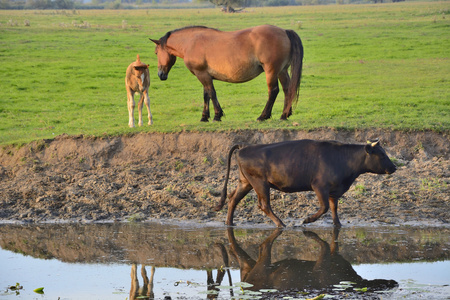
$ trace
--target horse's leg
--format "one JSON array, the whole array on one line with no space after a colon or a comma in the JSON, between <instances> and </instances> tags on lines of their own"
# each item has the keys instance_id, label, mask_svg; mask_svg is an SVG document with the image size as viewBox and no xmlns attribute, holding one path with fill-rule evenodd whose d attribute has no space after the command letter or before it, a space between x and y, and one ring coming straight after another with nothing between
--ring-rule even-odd
<instances>
[{"instance_id":1,"label":"horse's leg","mask_svg":"<svg viewBox=\"0 0 450 300\"><path fill-rule=\"evenodd\" d=\"M139 286L139 282L137 276L137 264L132 264L131 273L131 280L130 295L130 299L135 299L137 295L138 297Z\"/></svg>"},{"instance_id":2,"label":"horse's leg","mask_svg":"<svg viewBox=\"0 0 450 300\"><path fill-rule=\"evenodd\" d=\"M213 103L215 112L215 115L214 120L217 121L221 121L221 117L223 116L223 112L218 101L212 78L207 74L197 75L197 77L204 87L204 108L201 121L208 121L208 120L210 116L209 107L209 100L211 99Z\"/></svg>"},{"instance_id":3,"label":"horse's leg","mask_svg":"<svg viewBox=\"0 0 450 300\"><path fill-rule=\"evenodd\" d=\"M129 115L129 121L128 126L131 127L135 127L134 122L134 110L135 106L134 95L134 91L127 87L127 103Z\"/></svg>"},{"instance_id":4,"label":"horse's leg","mask_svg":"<svg viewBox=\"0 0 450 300\"><path fill-rule=\"evenodd\" d=\"M210 117L209 105L210 97L209 93L206 89L206 87L204 87L204 94L203 92L204 100L204 107L201 120L199 121L204 122L208 122L208 121Z\"/></svg>"},{"instance_id":5,"label":"horse's leg","mask_svg":"<svg viewBox=\"0 0 450 300\"><path fill-rule=\"evenodd\" d=\"M143 125L142 112L143 105L144 99L144 94L142 93L140 93L140 98L138 104L138 112L139 118L138 125L141 126Z\"/></svg>"},{"instance_id":6,"label":"horse's leg","mask_svg":"<svg viewBox=\"0 0 450 300\"><path fill-rule=\"evenodd\" d=\"M266 79L268 87L268 93L269 95L268 100L264 109L262 113L258 119L256 120L261 121L262 121L270 118L271 116L272 109L277 96L279 92L278 79L276 75L273 71L265 70L266 74Z\"/></svg>"},{"instance_id":7,"label":"horse's leg","mask_svg":"<svg viewBox=\"0 0 450 300\"><path fill-rule=\"evenodd\" d=\"M153 123L152 116L150 108L150 101L148 93L148 90L145 90L144 93L144 99L148 112L148 125L152 125Z\"/></svg>"},{"instance_id":8,"label":"horse's leg","mask_svg":"<svg viewBox=\"0 0 450 300\"><path fill-rule=\"evenodd\" d=\"M292 102L293 101L288 98L288 90L290 82L290 78L287 69L285 69L280 73L278 78L279 78L281 84L285 95L284 106L282 114L280 119L282 120L286 120L291 114L292 116Z\"/></svg>"},{"instance_id":9,"label":"horse's leg","mask_svg":"<svg viewBox=\"0 0 450 300\"><path fill-rule=\"evenodd\" d=\"M214 122L215 121L221 121L221 118L224 114L222 109L219 103L217 98L216 93L214 86L212 86L211 98L212 100L215 112Z\"/></svg>"}]
</instances>

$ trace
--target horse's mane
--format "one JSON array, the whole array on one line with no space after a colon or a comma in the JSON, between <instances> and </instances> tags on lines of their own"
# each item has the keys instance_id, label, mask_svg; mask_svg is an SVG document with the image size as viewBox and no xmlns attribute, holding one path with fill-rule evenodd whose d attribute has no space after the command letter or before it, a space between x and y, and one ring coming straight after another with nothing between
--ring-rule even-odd
<instances>
[{"instance_id":1,"label":"horse's mane","mask_svg":"<svg viewBox=\"0 0 450 300\"><path fill-rule=\"evenodd\" d=\"M164 48L166 44L168 39L172 33L188 29L197 29L195 28L204 29L209 29L218 31L220 30L204 26L199 26L195 25L193 26L188 26L176 29L168 32L161 38L160 39L160 46Z\"/></svg>"}]
</instances>

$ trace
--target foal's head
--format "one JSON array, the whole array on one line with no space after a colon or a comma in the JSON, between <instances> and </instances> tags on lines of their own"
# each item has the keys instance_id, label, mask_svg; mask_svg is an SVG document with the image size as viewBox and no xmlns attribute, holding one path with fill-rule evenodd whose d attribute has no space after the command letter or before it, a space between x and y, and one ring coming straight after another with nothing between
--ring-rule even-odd
<instances>
[{"instance_id":1,"label":"foal's head","mask_svg":"<svg viewBox=\"0 0 450 300\"><path fill-rule=\"evenodd\" d=\"M166 36L158 40L149 39L156 44L155 53L157 55L158 59L158 75L160 79L161 80L165 80L168 78L168 74L174 64L175 64L176 60L176 56L173 55L169 53L166 44L167 37Z\"/></svg>"}]
</instances>

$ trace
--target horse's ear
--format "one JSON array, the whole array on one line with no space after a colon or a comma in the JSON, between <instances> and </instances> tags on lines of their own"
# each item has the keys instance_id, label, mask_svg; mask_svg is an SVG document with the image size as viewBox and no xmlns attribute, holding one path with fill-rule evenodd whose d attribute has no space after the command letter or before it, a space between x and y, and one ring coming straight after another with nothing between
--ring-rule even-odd
<instances>
[{"instance_id":1,"label":"horse's ear","mask_svg":"<svg viewBox=\"0 0 450 300\"><path fill-rule=\"evenodd\" d=\"M160 45L160 41L159 40L155 40L150 38L148 39L157 45Z\"/></svg>"}]
</instances>

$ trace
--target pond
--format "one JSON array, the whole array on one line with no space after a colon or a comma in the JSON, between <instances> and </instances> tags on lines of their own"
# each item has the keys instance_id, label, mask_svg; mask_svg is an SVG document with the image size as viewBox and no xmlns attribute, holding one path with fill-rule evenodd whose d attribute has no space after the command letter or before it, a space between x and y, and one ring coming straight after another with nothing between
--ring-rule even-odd
<instances>
[{"instance_id":1,"label":"pond","mask_svg":"<svg viewBox=\"0 0 450 300\"><path fill-rule=\"evenodd\" d=\"M322 295L324 299L409 299L413 298L442 299L450 296L450 228L402 227L335 228L307 226L282 230L265 227L228 228L221 225L202 225L187 223L154 222L148 223L63 224L0 225L0 299L243 299L312 298Z\"/></svg>"}]
</instances>

